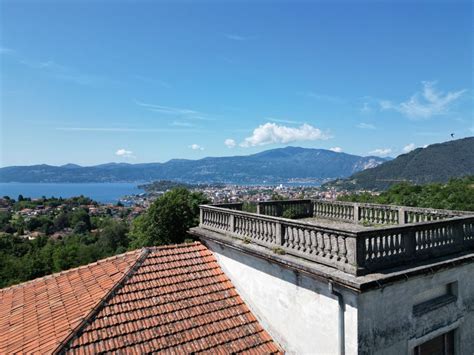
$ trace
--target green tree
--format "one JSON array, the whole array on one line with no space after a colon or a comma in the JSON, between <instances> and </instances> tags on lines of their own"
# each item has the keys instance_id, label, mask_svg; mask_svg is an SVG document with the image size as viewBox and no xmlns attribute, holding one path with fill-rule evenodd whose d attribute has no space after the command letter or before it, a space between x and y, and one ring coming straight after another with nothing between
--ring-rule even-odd
<instances>
[{"instance_id":1,"label":"green tree","mask_svg":"<svg viewBox=\"0 0 474 355\"><path fill-rule=\"evenodd\" d=\"M78 221L75 225L73 230L75 234L84 234L88 232L88 228L87 224L83 221Z\"/></svg>"},{"instance_id":2,"label":"green tree","mask_svg":"<svg viewBox=\"0 0 474 355\"><path fill-rule=\"evenodd\" d=\"M70 221L70 225L75 227L78 223L79 222L83 222L86 226L88 231L89 230L91 229L91 222L90 217L87 211L83 208L78 208L72 212Z\"/></svg>"},{"instance_id":3,"label":"green tree","mask_svg":"<svg viewBox=\"0 0 474 355\"><path fill-rule=\"evenodd\" d=\"M102 223L102 229L98 238L97 242L100 249L109 254L119 252L126 251L129 242L128 239L128 226L123 222L118 222L112 219L108 219Z\"/></svg>"},{"instance_id":4,"label":"green tree","mask_svg":"<svg viewBox=\"0 0 474 355\"><path fill-rule=\"evenodd\" d=\"M69 218L67 214L63 212L61 212L54 218L53 222L55 230L58 231L62 230L65 228L69 227Z\"/></svg>"},{"instance_id":5,"label":"green tree","mask_svg":"<svg viewBox=\"0 0 474 355\"><path fill-rule=\"evenodd\" d=\"M185 188L176 188L166 193L155 201L150 207L146 213L138 217L134 220L130 234L131 244L132 249L144 246L160 245L184 242L187 230L192 227L198 225L199 209L200 204L208 203L207 198L201 193L195 192L191 192Z\"/></svg>"}]
</instances>

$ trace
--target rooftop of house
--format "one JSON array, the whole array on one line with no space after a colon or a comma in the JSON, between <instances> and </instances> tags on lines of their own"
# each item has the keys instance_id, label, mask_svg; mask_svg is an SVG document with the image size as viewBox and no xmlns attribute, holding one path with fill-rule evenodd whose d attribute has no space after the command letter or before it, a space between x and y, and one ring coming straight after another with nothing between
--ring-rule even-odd
<instances>
[{"instance_id":1,"label":"rooftop of house","mask_svg":"<svg viewBox=\"0 0 474 355\"><path fill-rule=\"evenodd\" d=\"M318 270L319 274L332 278L336 277L359 288L367 282L379 281L395 274L404 274L448 262L472 261L474 254L474 212L429 209L400 206L315 200L287 200L259 202L256 213L242 211L242 204L236 203L200 206L200 223L198 227L190 229L190 233L204 241L211 240L252 253L256 253L269 260L291 264L296 268Z\"/></svg>"},{"instance_id":2,"label":"rooftop of house","mask_svg":"<svg viewBox=\"0 0 474 355\"><path fill-rule=\"evenodd\" d=\"M21 353L38 352L42 353L91 352L135 352L166 351L174 353L207 351L233 353L244 351L259 353L276 353L282 350L261 326L237 293L233 285L221 269L213 255L203 244L195 243L142 249L112 257L84 266L44 277L0 290L0 353Z\"/></svg>"}]
</instances>

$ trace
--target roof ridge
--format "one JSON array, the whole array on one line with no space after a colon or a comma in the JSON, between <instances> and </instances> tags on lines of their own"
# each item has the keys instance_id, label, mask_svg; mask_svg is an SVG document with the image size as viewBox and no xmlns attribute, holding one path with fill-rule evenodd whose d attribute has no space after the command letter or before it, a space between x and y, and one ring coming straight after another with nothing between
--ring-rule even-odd
<instances>
[{"instance_id":1,"label":"roof ridge","mask_svg":"<svg viewBox=\"0 0 474 355\"><path fill-rule=\"evenodd\" d=\"M97 260L91 263L86 264L75 267L50 274L30 280L25 281L18 284L13 285L0 289L0 293L5 292L17 288L24 287L32 283L37 282L51 278L53 278L72 272L92 266L97 265L117 259L123 257L127 255L131 255L135 253L140 255L145 248L140 248L120 254L110 256L106 258Z\"/></svg>"},{"instance_id":2,"label":"roof ridge","mask_svg":"<svg viewBox=\"0 0 474 355\"><path fill-rule=\"evenodd\" d=\"M135 252L141 249L141 254L134 263L115 284L98 302L90 311L81 321L69 334L52 352L52 354L61 354L65 352L70 342L82 331L84 327L88 325L90 320L96 316L102 308L115 294L123 285L123 283L131 277L138 269L150 253L150 248L144 248L135 250Z\"/></svg>"},{"instance_id":3,"label":"roof ridge","mask_svg":"<svg viewBox=\"0 0 474 355\"><path fill-rule=\"evenodd\" d=\"M167 244L169 245L155 246L147 247L148 249L152 251L156 251L170 249L182 248L200 245L204 245L202 243L198 241L195 241L191 243Z\"/></svg>"}]
</instances>

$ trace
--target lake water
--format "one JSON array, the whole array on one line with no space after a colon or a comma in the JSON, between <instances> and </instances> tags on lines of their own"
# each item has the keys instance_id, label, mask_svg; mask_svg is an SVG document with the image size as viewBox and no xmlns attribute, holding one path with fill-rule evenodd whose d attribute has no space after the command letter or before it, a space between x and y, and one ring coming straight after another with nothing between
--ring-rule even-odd
<instances>
[{"instance_id":1,"label":"lake water","mask_svg":"<svg viewBox=\"0 0 474 355\"><path fill-rule=\"evenodd\" d=\"M83 195L102 203L116 203L122 197L126 195L138 194L145 191L137 188L137 184L131 183L0 183L0 197L7 196L16 199L21 193L24 197L39 198L43 196L50 197L61 197L65 198Z\"/></svg>"}]
</instances>

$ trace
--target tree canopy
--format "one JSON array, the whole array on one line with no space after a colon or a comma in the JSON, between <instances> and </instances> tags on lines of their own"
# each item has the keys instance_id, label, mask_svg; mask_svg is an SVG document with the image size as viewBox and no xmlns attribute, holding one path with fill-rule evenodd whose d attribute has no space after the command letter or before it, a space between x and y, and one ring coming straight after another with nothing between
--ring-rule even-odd
<instances>
[{"instance_id":1,"label":"tree canopy","mask_svg":"<svg viewBox=\"0 0 474 355\"><path fill-rule=\"evenodd\" d=\"M339 201L362 202L400 205L416 207L458 210L474 211L474 176L464 177L466 178L451 179L447 184L438 183L434 183L423 185L416 185L408 183L401 183L394 185L387 190L379 195L375 195L367 193L352 194L338 197Z\"/></svg>"},{"instance_id":2,"label":"tree canopy","mask_svg":"<svg viewBox=\"0 0 474 355\"><path fill-rule=\"evenodd\" d=\"M201 192L191 192L185 188L176 188L166 193L155 201L149 208L146 213L136 218L133 222L130 234L131 248L177 243L182 243L186 238L186 233L188 229L198 224L199 210L199 205L208 203L207 199Z\"/></svg>"}]
</instances>

